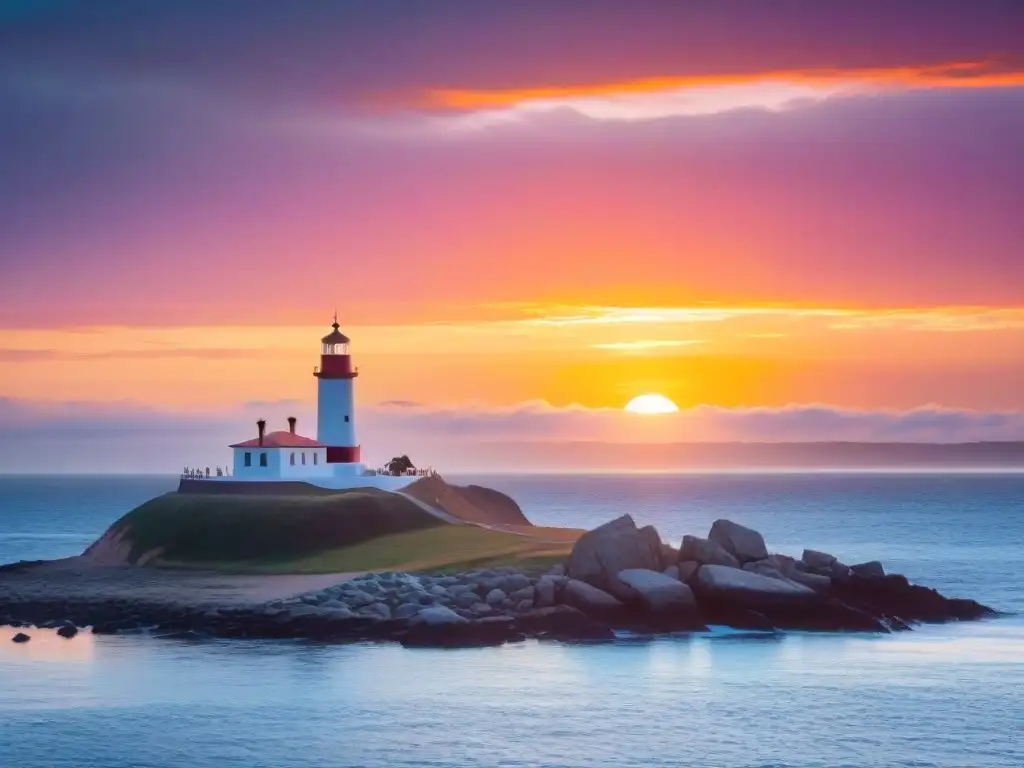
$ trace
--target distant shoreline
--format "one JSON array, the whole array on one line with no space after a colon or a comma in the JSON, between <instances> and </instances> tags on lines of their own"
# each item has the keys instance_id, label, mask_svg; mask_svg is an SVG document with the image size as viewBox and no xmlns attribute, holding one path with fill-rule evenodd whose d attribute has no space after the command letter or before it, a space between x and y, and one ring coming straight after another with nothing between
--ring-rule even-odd
<instances>
[{"instance_id":1,"label":"distant shoreline","mask_svg":"<svg viewBox=\"0 0 1024 768\"><path fill-rule=\"evenodd\" d=\"M1024 474L1024 441L993 441L946 443L868 442L710 442L635 443L563 442L514 442L466 443L436 458L435 465L444 467L446 474L462 476L596 474L896 474ZM163 477L180 472L169 467L166 473L147 471L130 472L87 471L47 472L0 472L0 476L139 477Z\"/></svg>"}]
</instances>

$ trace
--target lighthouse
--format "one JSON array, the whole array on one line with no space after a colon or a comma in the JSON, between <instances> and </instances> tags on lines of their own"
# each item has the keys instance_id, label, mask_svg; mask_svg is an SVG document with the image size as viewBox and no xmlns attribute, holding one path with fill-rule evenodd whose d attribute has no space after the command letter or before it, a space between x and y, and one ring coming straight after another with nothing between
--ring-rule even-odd
<instances>
[{"instance_id":1,"label":"lighthouse","mask_svg":"<svg viewBox=\"0 0 1024 768\"><path fill-rule=\"evenodd\" d=\"M318 381L317 442L326 446L326 462L333 466L335 474L359 473L362 469L360 463L360 447L355 437L354 381L359 371L353 367L349 350L350 339L341 332L335 315L332 332L321 339L321 361L314 374Z\"/></svg>"}]
</instances>

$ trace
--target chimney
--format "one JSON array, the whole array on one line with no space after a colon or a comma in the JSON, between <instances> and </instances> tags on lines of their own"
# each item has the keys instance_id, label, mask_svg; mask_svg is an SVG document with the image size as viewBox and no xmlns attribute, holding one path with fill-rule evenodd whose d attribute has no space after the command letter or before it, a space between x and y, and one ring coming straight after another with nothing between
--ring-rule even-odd
<instances>
[{"instance_id":1,"label":"chimney","mask_svg":"<svg viewBox=\"0 0 1024 768\"><path fill-rule=\"evenodd\" d=\"M287 418L289 426L289 432L294 435L296 432L296 425L297 419L293 416Z\"/></svg>"},{"instance_id":2,"label":"chimney","mask_svg":"<svg viewBox=\"0 0 1024 768\"><path fill-rule=\"evenodd\" d=\"M264 442L264 438L266 425L266 421L262 419L257 421L258 435L258 442L259 446L263 446Z\"/></svg>"}]
</instances>

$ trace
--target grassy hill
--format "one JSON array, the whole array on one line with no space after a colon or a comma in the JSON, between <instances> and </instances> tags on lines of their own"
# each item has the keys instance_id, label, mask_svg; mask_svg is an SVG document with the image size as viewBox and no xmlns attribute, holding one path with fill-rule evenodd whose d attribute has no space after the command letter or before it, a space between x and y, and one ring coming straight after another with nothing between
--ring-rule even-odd
<instances>
[{"instance_id":1,"label":"grassy hill","mask_svg":"<svg viewBox=\"0 0 1024 768\"><path fill-rule=\"evenodd\" d=\"M371 489L332 491L301 484L277 495L172 492L151 500L123 516L84 554L95 562L214 570L239 573L313 573L322 572L455 570L508 563L519 567L546 566L565 558L579 532L532 527L512 500L494 491L472 487L472 504L437 478L429 493L440 494L452 509L464 512L471 518L487 514L503 521L525 521L525 525L511 525L515 532L444 523L402 495Z\"/></svg>"},{"instance_id":2,"label":"grassy hill","mask_svg":"<svg viewBox=\"0 0 1024 768\"><path fill-rule=\"evenodd\" d=\"M346 573L372 571L437 572L454 572L476 568L509 565L526 569L533 568L544 569L567 558L572 546L571 542L545 540L472 526L442 524L431 528L386 535L353 545L326 549L308 556L282 559L277 558L175 562L162 562L164 566L198 568L235 573Z\"/></svg>"},{"instance_id":3,"label":"grassy hill","mask_svg":"<svg viewBox=\"0 0 1024 768\"><path fill-rule=\"evenodd\" d=\"M151 500L131 511L114 524L103 539L120 538L126 562L134 564L148 553L158 552L158 562L192 563L235 562L285 562L310 557L324 551L357 544L385 535L429 528L445 524L402 496L373 489L361 489L341 492L323 491L281 496L169 493Z\"/></svg>"}]
</instances>

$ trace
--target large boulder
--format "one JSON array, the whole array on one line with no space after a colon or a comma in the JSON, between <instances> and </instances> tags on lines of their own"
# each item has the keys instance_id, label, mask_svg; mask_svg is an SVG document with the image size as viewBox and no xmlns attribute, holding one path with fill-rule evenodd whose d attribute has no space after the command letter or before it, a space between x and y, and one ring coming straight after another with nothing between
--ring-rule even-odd
<instances>
[{"instance_id":1,"label":"large boulder","mask_svg":"<svg viewBox=\"0 0 1024 768\"><path fill-rule=\"evenodd\" d=\"M680 561L677 567L679 580L684 583L691 584L692 579L701 566L697 561Z\"/></svg>"},{"instance_id":2,"label":"large boulder","mask_svg":"<svg viewBox=\"0 0 1024 768\"><path fill-rule=\"evenodd\" d=\"M829 591L833 582L830 577L811 573L806 573L794 570L787 578L797 583L808 587L818 592L824 593Z\"/></svg>"},{"instance_id":3,"label":"large boulder","mask_svg":"<svg viewBox=\"0 0 1024 768\"><path fill-rule=\"evenodd\" d=\"M465 618L456 613L451 609L444 606L434 606L421 609L414 617L412 621L416 624L420 624L434 626L449 624L459 624L467 621Z\"/></svg>"},{"instance_id":4,"label":"large boulder","mask_svg":"<svg viewBox=\"0 0 1024 768\"><path fill-rule=\"evenodd\" d=\"M996 615L992 609L972 600L946 598L935 590L910 584L906 577L896 574L891 574L881 577L866 577L854 575L844 580L833 580L832 594L853 607L887 619L897 618L903 622L939 622L953 620L972 620Z\"/></svg>"},{"instance_id":5,"label":"large boulder","mask_svg":"<svg viewBox=\"0 0 1024 768\"><path fill-rule=\"evenodd\" d=\"M754 530L725 519L719 519L713 523L708 538L719 545L742 563L759 560L767 558L768 554L764 540L760 533Z\"/></svg>"},{"instance_id":6,"label":"large boulder","mask_svg":"<svg viewBox=\"0 0 1024 768\"><path fill-rule=\"evenodd\" d=\"M695 591L702 606L707 602L721 602L761 611L764 607L783 603L808 601L817 598L816 593L808 587L787 580L769 577L743 570L717 565L707 565L701 567L696 576Z\"/></svg>"},{"instance_id":7,"label":"large boulder","mask_svg":"<svg viewBox=\"0 0 1024 768\"><path fill-rule=\"evenodd\" d=\"M823 552L809 549L805 549L800 560L811 569L820 570L830 569L837 560L836 556Z\"/></svg>"},{"instance_id":8,"label":"large boulder","mask_svg":"<svg viewBox=\"0 0 1024 768\"><path fill-rule=\"evenodd\" d=\"M880 578L886 575L882 563L878 561L871 561L863 563L857 564L850 566L851 572L858 576L869 578Z\"/></svg>"},{"instance_id":9,"label":"large boulder","mask_svg":"<svg viewBox=\"0 0 1024 768\"><path fill-rule=\"evenodd\" d=\"M627 569L619 572L618 579L635 594L635 601L640 603L648 613L661 615L696 614L696 601L690 588L676 579L656 571L641 569Z\"/></svg>"},{"instance_id":10,"label":"large boulder","mask_svg":"<svg viewBox=\"0 0 1024 768\"><path fill-rule=\"evenodd\" d=\"M537 582L536 587L536 594L535 601L538 608L549 607L555 605L558 585L555 577L545 575L541 577Z\"/></svg>"},{"instance_id":11,"label":"large boulder","mask_svg":"<svg viewBox=\"0 0 1024 768\"><path fill-rule=\"evenodd\" d=\"M772 555L765 559L746 563L742 570L775 579L793 582L810 588L818 592L826 592L830 589L832 578L798 570L782 556Z\"/></svg>"},{"instance_id":12,"label":"large boulder","mask_svg":"<svg viewBox=\"0 0 1024 768\"><path fill-rule=\"evenodd\" d=\"M612 621L622 618L626 613L625 605L614 596L586 582L575 579L570 579L562 591L562 599L564 603L581 611L588 616L598 619ZM626 585L619 583L622 591L630 590Z\"/></svg>"},{"instance_id":13,"label":"large boulder","mask_svg":"<svg viewBox=\"0 0 1024 768\"><path fill-rule=\"evenodd\" d=\"M740 563L736 558L717 543L697 536L684 535L678 555L678 562L695 562L701 565L710 564L727 566L736 568L740 567Z\"/></svg>"},{"instance_id":14,"label":"large boulder","mask_svg":"<svg viewBox=\"0 0 1024 768\"><path fill-rule=\"evenodd\" d=\"M624 599L629 598L629 591L617 578L619 571L630 569L661 570L661 542L656 530L651 525L639 530L630 515L624 515L586 533L575 543L568 562L567 575L572 579L586 583Z\"/></svg>"},{"instance_id":15,"label":"large boulder","mask_svg":"<svg viewBox=\"0 0 1024 768\"><path fill-rule=\"evenodd\" d=\"M662 571L666 570L671 567L675 566L679 558L678 550L670 544L664 543L660 544L661 561L660 565Z\"/></svg>"}]
</instances>

